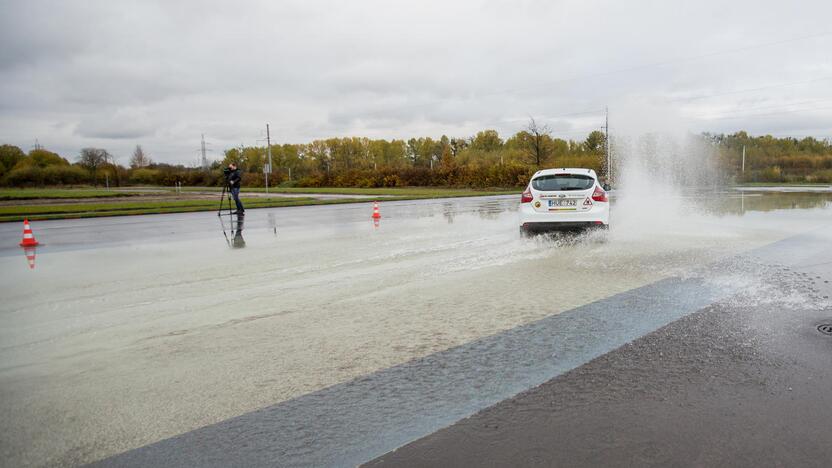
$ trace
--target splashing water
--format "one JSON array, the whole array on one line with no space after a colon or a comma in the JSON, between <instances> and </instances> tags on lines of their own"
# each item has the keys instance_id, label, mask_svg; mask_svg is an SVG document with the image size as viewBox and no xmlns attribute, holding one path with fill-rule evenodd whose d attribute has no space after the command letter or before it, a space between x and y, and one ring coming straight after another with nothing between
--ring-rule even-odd
<instances>
[{"instance_id":1,"label":"splashing water","mask_svg":"<svg viewBox=\"0 0 832 468\"><path fill-rule=\"evenodd\" d=\"M661 237L672 235L684 235L699 230L702 221L709 221L702 216L706 211L698 200L705 193L719 191L718 178L714 162L714 152L702 138L689 134L679 135L648 133L640 135L620 137L613 142L613 150L616 155L619 191L614 213L615 236L620 239L642 238L646 235Z\"/></svg>"},{"instance_id":2,"label":"splashing water","mask_svg":"<svg viewBox=\"0 0 832 468\"><path fill-rule=\"evenodd\" d=\"M670 115L665 123L655 122L657 127L639 125L638 119L630 119L628 128L610 141L614 160L615 203L612 211L608 245L594 251L587 261L596 261L603 257L606 268L635 271L651 271L682 277L701 277L732 290L746 292L733 298L736 304L758 304L763 296L766 301L798 306L818 306L821 298L806 288L786 286L771 273L775 267L759 262L740 260L744 252L801 231L793 227L783 226L773 233L770 225L764 227L743 216L731 216L714 209L714 203L729 201L740 196L726 186L727 178L718 165L717 149L707 137L682 130L685 126ZM632 115L644 115L644 109Z\"/></svg>"}]
</instances>

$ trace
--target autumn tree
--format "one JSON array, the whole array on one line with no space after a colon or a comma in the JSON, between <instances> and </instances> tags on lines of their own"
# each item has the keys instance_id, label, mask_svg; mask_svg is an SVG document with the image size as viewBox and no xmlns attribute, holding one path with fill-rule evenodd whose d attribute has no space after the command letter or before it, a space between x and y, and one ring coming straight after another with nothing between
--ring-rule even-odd
<instances>
[{"instance_id":1,"label":"autumn tree","mask_svg":"<svg viewBox=\"0 0 832 468\"><path fill-rule=\"evenodd\" d=\"M606 139L604 133L598 130L594 130L589 134L584 142L585 147L587 152L595 154L603 153L605 149Z\"/></svg>"},{"instance_id":2,"label":"autumn tree","mask_svg":"<svg viewBox=\"0 0 832 468\"><path fill-rule=\"evenodd\" d=\"M152 161L149 156L145 153L140 145L136 145L136 147L130 159L130 167L134 169L148 166L152 164Z\"/></svg>"},{"instance_id":3,"label":"autumn tree","mask_svg":"<svg viewBox=\"0 0 832 468\"><path fill-rule=\"evenodd\" d=\"M48 166L68 166L69 162L56 153L41 148L30 150L27 157L22 159L17 163L16 167L34 167L45 168Z\"/></svg>"},{"instance_id":4,"label":"autumn tree","mask_svg":"<svg viewBox=\"0 0 832 468\"><path fill-rule=\"evenodd\" d=\"M79 164L91 172L95 184L97 184L96 176L98 169L108 163L112 156L105 149L88 147L81 150L79 157Z\"/></svg>"},{"instance_id":5,"label":"autumn tree","mask_svg":"<svg viewBox=\"0 0 832 468\"><path fill-rule=\"evenodd\" d=\"M530 118L529 122L522 137L524 150L531 163L539 167L549 159L553 148L550 128L546 125L539 125L534 118Z\"/></svg>"},{"instance_id":6,"label":"autumn tree","mask_svg":"<svg viewBox=\"0 0 832 468\"><path fill-rule=\"evenodd\" d=\"M7 170L11 170L19 162L25 158L25 154L19 147L6 144L0 145L0 165Z\"/></svg>"},{"instance_id":7,"label":"autumn tree","mask_svg":"<svg viewBox=\"0 0 832 468\"><path fill-rule=\"evenodd\" d=\"M468 146L468 142L463 138L452 138L449 143L449 147L452 157L456 158L459 154L462 151Z\"/></svg>"},{"instance_id":8,"label":"autumn tree","mask_svg":"<svg viewBox=\"0 0 832 468\"><path fill-rule=\"evenodd\" d=\"M491 129L478 132L471 142L470 146L472 149L487 152L491 152L499 150L503 148L503 142L496 130Z\"/></svg>"},{"instance_id":9,"label":"autumn tree","mask_svg":"<svg viewBox=\"0 0 832 468\"><path fill-rule=\"evenodd\" d=\"M441 157L441 146L431 138L426 137L422 138L412 138L406 142L406 153L407 157L411 162L412 166L416 167L421 166L428 166L434 161Z\"/></svg>"}]
</instances>

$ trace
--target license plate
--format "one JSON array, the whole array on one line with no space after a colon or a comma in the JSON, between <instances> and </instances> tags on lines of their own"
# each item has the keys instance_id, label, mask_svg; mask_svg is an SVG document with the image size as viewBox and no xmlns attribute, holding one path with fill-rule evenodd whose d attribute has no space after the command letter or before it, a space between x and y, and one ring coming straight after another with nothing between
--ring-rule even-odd
<instances>
[{"instance_id":1,"label":"license plate","mask_svg":"<svg viewBox=\"0 0 832 468\"><path fill-rule=\"evenodd\" d=\"M548 201L550 207L577 207L577 199L552 199Z\"/></svg>"}]
</instances>

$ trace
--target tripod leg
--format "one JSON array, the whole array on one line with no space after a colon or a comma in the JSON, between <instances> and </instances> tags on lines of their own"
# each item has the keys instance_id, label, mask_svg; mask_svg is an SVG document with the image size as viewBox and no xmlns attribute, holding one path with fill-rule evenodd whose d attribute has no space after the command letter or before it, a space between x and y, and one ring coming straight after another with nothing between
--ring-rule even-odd
<instances>
[{"instance_id":1,"label":"tripod leg","mask_svg":"<svg viewBox=\"0 0 832 468\"><path fill-rule=\"evenodd\" d=\"M229 216L231 220L233 218L232 203L232 195L230 187L228 187L227 191L226 189L228 202Z\"/></svg>"},{"instance_id":2,"label":"tripod leg","mask_svg":"<svg viewBox=\"0 0 832 468\"><path fill-rule=\"evenodd\" d=\"M226 187L228 186L224 186L223 189L220 200L220 205L217 214L219 216L221 216L223 207L223 202L225 198L226 192Z\"/></svg>"}]
</instances>

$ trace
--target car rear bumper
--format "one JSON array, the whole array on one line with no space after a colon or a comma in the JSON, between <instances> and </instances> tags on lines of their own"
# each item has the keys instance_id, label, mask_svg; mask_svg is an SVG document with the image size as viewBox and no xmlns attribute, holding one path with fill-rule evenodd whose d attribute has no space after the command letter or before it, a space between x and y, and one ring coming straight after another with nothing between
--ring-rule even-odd
<instances>
[{"instance_id":1,"label":"car rear bumper","mask_svg":"<svg viewBox=\"0 0 832 468\"><path fill-rule=\"evenodd\" d=\"M540 225L546 225L583 226L593 225L599 223L605 225L609 224L609 203L595 203L591 210L576 212L543 212L537 211L532 207L531 203L525 203L520 205L519 214L519 221L521 225L531 224Z\"/></svg>"},{"instance_id":2,"label":"car rear bumper","mask_svg":"<svg viewBox=\"0 0 832 468\"><path fill-rule=\"evenodd\" d=\"M527 222L522 224L520 228L523 232L530 233L539 233L565 231L581 231L593 229L608 229L609 225L597 221L595 222Z\"/></svg>"}]
</instances>

